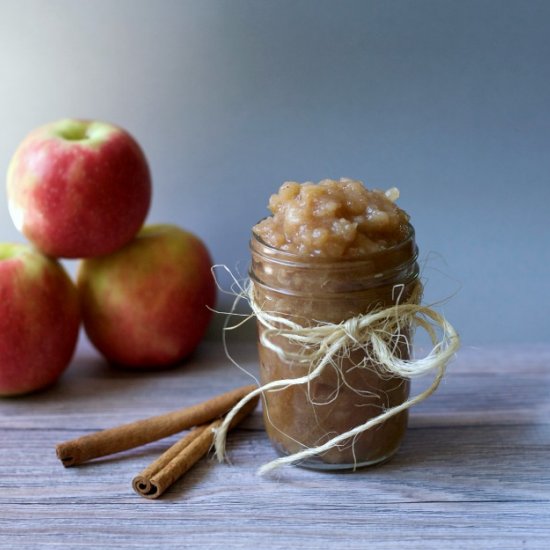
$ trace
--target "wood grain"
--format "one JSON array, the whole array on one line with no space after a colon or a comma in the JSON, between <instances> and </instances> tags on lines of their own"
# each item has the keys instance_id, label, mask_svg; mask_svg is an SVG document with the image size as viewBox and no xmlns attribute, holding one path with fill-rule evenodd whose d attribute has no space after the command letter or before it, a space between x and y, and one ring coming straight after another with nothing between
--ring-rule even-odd
<instances>
[{"instance_id":1,"label":"wood grain","mask_svg":"<svg viewBox=\"0 0 550 550\"><path fill-rule=\"evenodd\" d=\"M252 380L227 361L218 345L204 346L184 367L159 373L133 373L109 368L83 341L73 365L56 386L42 393L18 399L0 399L0 548L296 548L548 548L550 544L550 346L462 350L437 394L412 411L409 431L398 454L390 463L354 473L323 473L290 467L264 479L255 476L256 468L275 456L263 430L259 411L231 435L229 448L232 465L214 463L210 458L196 465L158 501L148 501L132 493L131 478L179 438L176 436L66 471L55 457L54 444L79 435L192 404ZM257 371L254 345L240 344L233 347L235 357L253 374Z\"/></svg>"}]
</instances>

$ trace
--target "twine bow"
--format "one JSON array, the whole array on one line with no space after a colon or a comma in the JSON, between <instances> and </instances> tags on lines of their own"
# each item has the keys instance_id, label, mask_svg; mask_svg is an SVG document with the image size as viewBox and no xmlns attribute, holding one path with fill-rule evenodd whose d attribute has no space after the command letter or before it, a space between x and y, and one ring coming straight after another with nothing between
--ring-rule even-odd
<instances>
[{"instance_id":1,"label":"twine bow","mask_svg":"<svg viewBox=\"0 0 550 550\"><path fill-rule=\"evenodd\" d=\"M275 353L283 362L305 365L309 368L307 375L291 379L275 380L254 390L246 396L229 412L221 426L217 429L214 441L217 458L222 461L225 453L225 438L232 419L245 404L257 395L295 385L308 384L319 376L329 364L338 368L338 357L349 352L360 349L365 352L365 357L359 366L366 368L376 368L380 375L398 376L406 378L418 377L435 370L435 377L429 388L399 405L388 409L370 420L329 440L325 443L269 462L259 469L260 475L286 464L295 463L323 453L381 423L429 397L437 388L445 373L446 365L456 352L460 342L457 332L445 318L429 307L418 304L422 291L422 285L418 282L407 303L399 303L399 295L395 305L356 316L337 324L324 323L313 326L303 326L289 319L263 309L255 300L253 282L249 283L247 297L254 314L263 327L260 337L261 344ZM403 335L404 328L420 328L426 331L431 340L433 347L425 357L414 359L401 359L396 352L397 335ZM403 285L396 285L393 290L403 292Z\"/></svg>"}]
</instances>

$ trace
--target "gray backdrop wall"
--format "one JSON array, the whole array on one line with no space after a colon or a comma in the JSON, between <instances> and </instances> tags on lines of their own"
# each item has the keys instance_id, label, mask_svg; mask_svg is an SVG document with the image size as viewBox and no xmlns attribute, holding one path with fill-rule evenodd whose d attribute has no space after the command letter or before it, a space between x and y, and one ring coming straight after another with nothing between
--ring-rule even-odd
<instances>
[{"instance_id":1,"label":"gray backdrop wall","mask_svg":"<svg viewBox=\"0 0 550 550\"><path fill-rule=\"evenodd\" d=\"M550 233L549 224L550 184L550 1L462 0L371 1L229 0L164 1L154 0L0 0L0 167L4 172L19 141L35 126L66 116L106 119L130 129L145 149L154 175L154 203L148 220L179 223L204 238L216 262L244 270L248 259L247 241L251 224L266 214L267 197L285 180L317 180L325 177L354 176L375 187L399 186L403 195L400 204L412 215L423 257L428 302L452 296L441 308L460 330L467 345L548 341L550 334ZM0 200L0 241L23 240L12 227L5 200Z\"/></svg>"}]
</instances>

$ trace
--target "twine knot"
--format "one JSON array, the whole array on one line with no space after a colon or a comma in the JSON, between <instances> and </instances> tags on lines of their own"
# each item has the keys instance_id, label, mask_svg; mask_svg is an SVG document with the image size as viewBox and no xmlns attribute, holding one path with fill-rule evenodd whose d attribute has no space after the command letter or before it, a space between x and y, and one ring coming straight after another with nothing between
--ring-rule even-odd
<instances>
[{"instance_id":1,"label":"twine knot","mask_svg":"<svg viewBox=\"0 0 550 550\"><path fill-rule=\"evenodd\" d=\"M342 328L344 332L347 336L349 340L354 341L358 341L360 337L360 317L354 317L347 320L343 323Z\"/></svg>"}]
</instances>

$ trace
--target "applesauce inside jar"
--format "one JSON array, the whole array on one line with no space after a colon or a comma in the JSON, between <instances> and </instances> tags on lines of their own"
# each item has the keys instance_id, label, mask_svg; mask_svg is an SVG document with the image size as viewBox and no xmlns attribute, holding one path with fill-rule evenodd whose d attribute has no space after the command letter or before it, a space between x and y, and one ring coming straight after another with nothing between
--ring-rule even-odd
<instances>
[{"instance_id":1,"label":"applesauce inside jar","mask_svg":"<svg viewBox=\"0 0 550 550\"><path fill-rule=\"evenodd\" d=\"M338 324L371 311L409 300L418 287L417 248L408 215L395 204L398 194L396 188L385 192L366 189L360 181L342 179L300 184L288 181L270 200L269 206L273 215L255 225L251 241L253 298L262 310L289 319L305 327L328 323ZM277 450L284 456L321 445L332 438L366 422L384 411L405 401L409 393L409 380L383 373L371 359L370 351L367 346L348 353L344 351L310 383L264 393L264 421L268 435ZM382 462L392 456L398 448L406 429L408 415L405 410L377 426L313 459L308 459L302 466L327 469L349 468ZM262 384L305 376L315 366L284 359L258 341ZM391 334L395 354L404 359L410 356L411 331L405 326L399 334ZM277 335L274 342L286 352L299 352L300 347ZM258 321L259 336L266 328Z\"/></svg>"}]
</instances>

